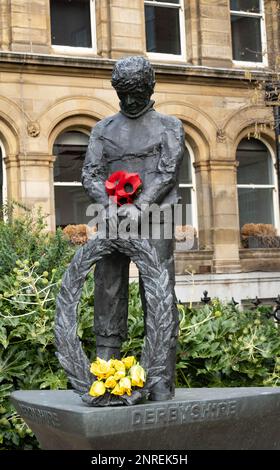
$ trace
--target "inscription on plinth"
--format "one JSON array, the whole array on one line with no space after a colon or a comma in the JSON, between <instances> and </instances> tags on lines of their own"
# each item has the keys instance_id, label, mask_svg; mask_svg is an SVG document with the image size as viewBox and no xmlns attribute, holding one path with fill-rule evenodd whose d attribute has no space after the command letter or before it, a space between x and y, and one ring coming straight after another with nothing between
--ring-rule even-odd
<instances>
[{"instance_id":1,"label":"inscription on plinth","mask_svg":"<svg viewBox=\"0 0 280 470\"><path fill-rule=\"evenodd\" d=\"M150 402L128 407L122 406L98 408L90 408L81 403L80 397L72 391L17 391L12 394L12 401L19 413L33 430L43 449L77 450L82 449L103 450L123 449L132 450L213 449L259 449L280 449L280 387L254 387L246 388L177 389L173 401Z\"/></svg>"},{"instance_id":2,"label":"inscription on plinth","mask_svg":"<svg viewBox=\"0 0 280 470\"><path fill-rule=\"evenodd\" d=\"M237 406L237 401L215 401L208 403L199 403L171 405L167 407L153 407L150 405L144 409L132 411L132 425L136 427L141 425L158 424L167 424L174 423L181 424L189 422L220 419L224 417L231 417L237 414L238 411Z\"/></svg>"},{"instance_id":3,"label":"inscription on plinth","mask_svg":"<svg viewBox=\"0 0 280 470\"><path fill-rule=\"evenodd\" d=\"M52 427L59 428L60 426L60 422L58 416L56 412L37 408L21 404L18 405L19 411L19 412L23 418L29 419L30 420L36 423L41 424L47 425Z\"/></svg>"}]
</instances>

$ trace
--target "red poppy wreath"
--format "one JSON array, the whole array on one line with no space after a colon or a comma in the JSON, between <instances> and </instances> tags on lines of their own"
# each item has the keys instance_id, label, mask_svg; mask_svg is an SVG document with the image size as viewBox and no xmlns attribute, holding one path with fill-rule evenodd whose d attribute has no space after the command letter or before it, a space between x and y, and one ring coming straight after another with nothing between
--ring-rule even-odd
<instances>
[{"instance_id":1,"label":"red poppy wreath","mask_svg":"<svg viewBox=\"0 0 280 470\"><path fill-rule=\"evenodd\" d=\"M142 181L138 173L130 173L123 171L118 171L111 174L108 178L105 183L105 187L108 194L113 200L117 205L121 206L125 204L132 204L134 200L137 195L141 190L142 186Z\"/></svg>"}]
</instances>

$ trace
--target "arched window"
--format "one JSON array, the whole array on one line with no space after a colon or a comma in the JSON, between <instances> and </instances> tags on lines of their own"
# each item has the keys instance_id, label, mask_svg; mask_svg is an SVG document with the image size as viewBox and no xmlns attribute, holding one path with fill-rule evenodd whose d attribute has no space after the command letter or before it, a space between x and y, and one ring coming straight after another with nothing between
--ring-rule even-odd
<instances>
[{"instance_id":1,"label":"arched window","mask_svg":"<svg viewBox=\"0 0 280 470\"><path fill-rule=\"evenodd\" d=\"M240 229L244 224L251 223L260 223L277 225L277 221L275 215L276 198L275 175L271 153L264 143L258 140L252 138L249 140L244 138L237 147L237 156L238 166L237 173L238 195L239 209Z\"/></svg>"},{"instance_id":2,"label":"arched window","mask_svg":"<svg viewBox=\"0 0 280 470\"><path fill-rule=\"evenodd\" d=\"M87 223L89 219L86 216L86 210L90 202L81 184L81 173L89 138L85 133L78 131L70 131L62 134L55 141L53 152L56 157L54 168L55 209L56 217L56 225L63 227L69 224L80 224Z\"/></svg>"}]
</instances>

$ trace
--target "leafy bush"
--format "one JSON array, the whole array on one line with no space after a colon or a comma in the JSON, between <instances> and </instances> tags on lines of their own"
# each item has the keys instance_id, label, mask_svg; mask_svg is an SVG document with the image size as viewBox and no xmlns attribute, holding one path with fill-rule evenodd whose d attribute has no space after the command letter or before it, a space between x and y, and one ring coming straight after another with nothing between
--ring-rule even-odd
<instances>
[{"instance_id":1,"label":"leafy bush","mask_svg":"<svg viewBox=\"0 0 280 470\"><path fill-rule=\"evenodd\" d=\"M0 222L0 426L0 449L33 449L39 446L36 439L9 402L9 396L12 390L25 389L65 389L68 385L66 375L60 367L55 355L53 331L53 323L55 307L55 299L59 289L62 275L74 253L74 248L63 236L59 230L54 235L46 233L42 217L35 218L28 212L24 217L13 220L10 217L6 223ZM179 304L180 330L178 346L177 377L177 386L190 387L210 387L280 385L280 332L271 319L267 319L264 307L251 311L242 312L229 305L223 304L218 300L213 300L211 305L191 310ZM128 339L123 345L123 352L140 356L143 342L144 323L137 283L132 283L130 288L128 327ZM95 349L92 331L93 315L93 277L91 272L85 284L79 308L79 319L78 334L82 341L88 357L93 358Z\"/></svg>"},{"instance_id":2,"label":"leafy bush","mask_svg":"<svg viewBox=\"0 0 280 470\"><path fill-rule=\"evenodd\" d=\"M41 215L40 210L36 213L26 210L21 217L14 217L14 207L12 206L5 209L6 222L1 221L0 216L0 280L4 274L9 275L15 266L17 260L22 260L26 259L31 263L40 260L40 268L38 272L49 271L50 273L53 268L57 268L59 277L64 270L66 262L72 257L73 249L59 228L54 234L49 233L46 228L45 218Z\"/></svg>"},{"instance_id":3,"label":"leafy bush","mask_svg":"<svg viewBox=\"0 0 280 470\"><path fill-rule=\"evenodd\" d=\"M0 448L32 448L38 446L31 432L16 413L9 401L9 394L13 389L60 388L65 388L67 380L64 373L59 367L54 353L53 338L53 319L55 307L55 300L64 268L73 255L73 249L59 229L54 235L47 232L43 217L39 214L35 215L26 211L22 217L14 218L10 207L6 212L7 218L6 222L0 221L0 403Z\"/></svg>"},{"instance_id":4,"label":"leafy bush","mask_svg":"<svg viewBox=\"0 0 280 470\"><path fill-rule=\"evenodd\" d=\"M180 305L181 320L178 347L177 370L177 385L191 387L218 387L259 386L280 386L280 333L279 328L272 319L267 317L267 308L261 307L253 311L241 311L229 304L222 303L218 299L214 299L211 304L195 310L188 310Z\"/></svg>"}]
</instances>

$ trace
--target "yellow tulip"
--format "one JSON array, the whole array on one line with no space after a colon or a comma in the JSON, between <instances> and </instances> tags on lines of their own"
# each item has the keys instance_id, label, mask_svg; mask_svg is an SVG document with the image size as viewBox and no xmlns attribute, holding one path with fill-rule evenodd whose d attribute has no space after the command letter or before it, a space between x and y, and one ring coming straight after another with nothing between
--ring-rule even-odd
<instances>
[{"instance_id":1,"label":"yellow tulip","mask_svg":"<svg viewBox=\"0 0 280 470\"><path fill-rule=\"evenodd\" d=\"M126 376L124 375L126 374L125 371L119 371L114 374L114 379L117 381Z\"/></svg>"},{"instance_id":2,"label":"yellow tulip","mask_svg":"<svg viewBox=\"0 0 280 470\"><path fill-rule=\"evenodd\" d=\"M111 392L113 395L117 395L121 396L126 394L130 396L131 394L131 389L125 389L124 387L120 387L118 383L113 390Z\"/></svg>"},{"instance_id":3,"label":"yellow tulip","mask_svg":"<svg viewBox=\"0 0 280 470\"><path fill-rule=\"evenodd\" d=\"M117 384L111 392L111 394L121 396L122 394L123 396L125 392L124 389L120 388L119 384Z\"/></svg>"},{"instance_id":4,"label":"yellow tulip","mask_svg":"<svg viewBox=\"0 0 280 470\"><path fill-rule=\"evenodd\" d=\"M126 394L130 396L132 391L131 390L131 380L127 377L123 377L125 378L120 379L119 384L120 389L124 390Z\"/></svg>"},{"instance_id":5,"label":"yellow tulip","mask_svg":"<svg viewBox=\"0 0 280 470\"><path fill-rule=\"evenodd\" d=\"M132 386L143 387L145 380L145 372L143 368L138 364L135 365L130 368L130 374L131 382Z\"/></svg>"},{"instance_id":6,"label":"yellow tulip","mask_svg":"<svg viewBox=\"0 0 280 470\"><path fill-rule=\"evenodd\" d=\"M114 376L111 376L107 378L105 382L105 387L111 389L112 389L117 385L117 381L114 378Z\"/></svg>"},{"instance_id":7,"label":"yellow tulip","mask_svg":"<svg viewBox=\"0 0 280 470\"><path fill-rule=\"evenodd\" d=\"M109 362L111 366L112 367L117 371L115 372L121 371L125 371L125 366L123 362L119 360L115 359L111 359Z\"/></svg>"},{"instance_id":8,"label":"yellow tulip","mask_svg":"<svg viewBox=\"0 0 280 470\"><path fill-rule=\"evenodd\" d=\"M98 358L91 365L90 372L99 378L104 379L106 379L115 373L115 370L110 363L110 361L106 361L102 359Z\"/></svg>"},{"instance_id":9,"label":"yellow tulip","mask_svg":"<svg viewBox=\"0 0 280 470\"><path fill-rule=\"evenodd\" d=\"M126 369L130 369L135 363L136 365L136 360L134 356L130 356L123 358L122 361L124 364Z\"/></svg>"},{"instance_id":10,"label":"yellow tulip","mask_svg":"<svg viewBox=\"0 0 280 470\"><path fill-rule=\"evenodd\" d=\"M101 396L105 394L106 390L104 383L101 381L94 381L90 389L89 394L90 395L94 397L96 397Z\"/></svg>"}]
</instances>

